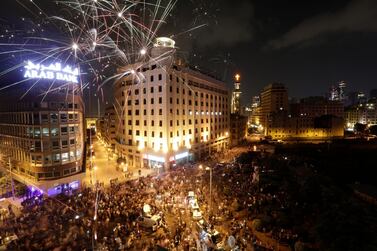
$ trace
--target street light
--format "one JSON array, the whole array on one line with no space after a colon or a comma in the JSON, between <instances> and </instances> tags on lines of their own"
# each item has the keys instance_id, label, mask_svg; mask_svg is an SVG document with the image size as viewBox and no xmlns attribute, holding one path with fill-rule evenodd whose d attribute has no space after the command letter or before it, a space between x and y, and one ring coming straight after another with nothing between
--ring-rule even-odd
<instances>
[{"instance_id":1,"label":"street light","mask_svg":"<svg viewBox=\"0 0 377 251\"><path fill-rule=\"evenodd\" d=\"M210 198L209 213L207 214L211 215L212 213L212 168L208 166L207 167L206 165L205 170L209 170L210 172ZM203 164L202 166L201 164L197 167L201 170L203 170Z\"/></svg>"},{"instance_id":2,"label":"street light","mask_svg":"<svg viewBox=\"0 0 377 251\"><path fill-rule=\"evenodd\" d=\"M96 172L97 174L97 169L98 169L96 165L95 165L93 169L94 169L94 179L95 185L97 183Z\"/></svg>"},{"instance_id":3,"label":"street light","mask_svg":"<svg viewBox=\"0 0 377 251\"><path fill-rule=\"evenodd\" d=\"M211 168L207 166L205 169L205 170L209 170L210 172L210 201L209 214L211 217L212 213L212 168Z\"/></svg>"}]
</instances>

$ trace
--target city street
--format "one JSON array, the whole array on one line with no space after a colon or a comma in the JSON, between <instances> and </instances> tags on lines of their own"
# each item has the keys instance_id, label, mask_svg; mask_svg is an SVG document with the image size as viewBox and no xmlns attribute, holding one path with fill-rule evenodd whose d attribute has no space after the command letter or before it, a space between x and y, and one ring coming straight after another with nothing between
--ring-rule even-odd
<instances>
[{"instance_id":1,"label":"city street","mask_svg":"<svg viewBox=\"0 0 377 251\"><path fill-rule=\"evenodd\" d=\"M120 182L126 180L124 173L121 169L117 170L117 166L116 157L111 157L111 151L109 156L108 152L104 144L97 138L93 137L93 146L94 154L92 166L92 170L90 170L90 156L88 156L87 161L87 169L85 178L83 180L83 184L89 186L97 181L100 183L104 183L105 187L110 184L110 180L116 179ZM146 176L153 173L153 170L147 169L141 169L141 176ZM138 178L138 171L131 168L127 169L134 175L129 179Z\"/></svg>"}]
</instances>

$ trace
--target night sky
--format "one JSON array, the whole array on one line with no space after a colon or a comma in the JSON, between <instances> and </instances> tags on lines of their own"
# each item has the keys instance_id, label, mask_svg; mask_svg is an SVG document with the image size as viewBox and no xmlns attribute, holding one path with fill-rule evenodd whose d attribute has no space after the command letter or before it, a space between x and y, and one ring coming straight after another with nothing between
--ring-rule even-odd
<instances>
[{"instance_id":1,"label":"night sky","mask_svg":"<svg viewBox=\"0 0 377 251\"><path fill-rule=\"evenodd\" d=\"M244 104L250 103L252 95L258 95L261 89L269 83L276 81L284 83L289 88L289 96L297 98L316 95L324 95L332 84L342 80L348 83L347 91L363 91L369 94L369 90L377 87L377 1L370 0L330 1L323 0L291 1L257 0L200 0L180 0L176 5L166 23L160 31L161 36L174 36L181 54L185 56L190 63L212 72L225 79L229 87L233 86L231 77L237 72L241 73ZM1 0L0 22L7 23L28 13L17 1ZM45 9L51 9L51 0L34 0ZM206 26L188 33L188 29L205 23ZM21 3L30 2L20 0Z\"/></svg>"},{"instance_id":2,"label":"night sky","mask_svg":"<svg viewBox=\"0 0 377 251\"><path fill-rule=\"evenodd\" d=\"M282 82L287 86L291 97L300 97L325 94L331 85L344 79L348 84L348 90L360 90L369 94L369 90L377 87L377 32L377 1L370 0L332 1L306 1L239 0L235 1L220 1L217 17L218 24L208 27L209 32L204 30L197 35L197 39L205 41L197 43L199 50L209 58L214 55L230 53L232 69L241 72L244 103L249 103L250 97L259 93L262 88L272 81Z\"/></svg>"}]
</instances>

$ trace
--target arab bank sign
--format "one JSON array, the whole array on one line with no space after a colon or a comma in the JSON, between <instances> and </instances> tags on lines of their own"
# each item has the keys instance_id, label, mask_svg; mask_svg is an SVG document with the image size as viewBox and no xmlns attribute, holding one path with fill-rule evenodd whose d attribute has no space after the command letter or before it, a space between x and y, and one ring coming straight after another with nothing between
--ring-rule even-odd
<instances>
[{"instance_id":1,"label":"arab bank sign","mask_svg":"<svg viewBox=\"0 0 377 251\"><path fill-rule=\"evenodd\" d=\"M35 64L31 61L27 61L26 65L24 67L25 69L24 78L31 79L46 79L63 81L67 82L78 83L79 70L78 68L74 68L69 65L61 65L61 63L54 63L47 66L42 64Z\"/></svg>"}]
</instances>

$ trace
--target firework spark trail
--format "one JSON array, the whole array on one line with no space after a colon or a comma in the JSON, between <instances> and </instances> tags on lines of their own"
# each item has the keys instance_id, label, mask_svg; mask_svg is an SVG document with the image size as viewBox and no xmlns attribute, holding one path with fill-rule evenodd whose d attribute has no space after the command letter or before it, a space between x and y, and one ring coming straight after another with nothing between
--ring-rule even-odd
<instances>
[{"instance_id":1,"label":"firework spark trail","mask_svg":"<svg viewBox=\"0 0 377 251\"><path fill-rule=\"evenodd\" d=\"M0 54L20 54L27 53L36 56L33 61L39 63L49 61L71 62L81 69L80 73L79 84L81 92L94 85L96 90L93 95L101 95L104 102L104 92L103 88L107 83L115 82L131 73L136 81L141 81L145 78L142 72L133 73L136 69L119 70L125 65L135 65L136 61L140 69L145 64L153 63L159 64L172 56L170 51L154 58L148 54L144 55L141 51L149 51L152 47L159 31L163 25L167 23L167 19L172 12L178 0L147 0L136 1L126 0L122 1L110 0L71 0L67 1L57 0L56 4L60 10L61 14L55 14L50 16L33 1L32 5L38 13L34 12L31 7L23 3L19 3L37 18L43 16L49 26L54 26L59 33L25 37L26 42L7 45L17 48L4 52L0 52ZM42 93L44 100L47 94L57 90L61 87L68 87L64 84L56 85L56 80L48 85L48 90ZM189 29L176 34L170 34L171 38L181 36L206 26L206 24L195 25ZM0 73L0 77L23 67L24 63L20 63ZM27 81L21 80L0 89L6 89ZM34 81L31 86L22 96L23 97L40 82ZM115 74L108 69L119 69ZM79 89L72 87L75 91Z\"/></svg>"}]
</instances>

